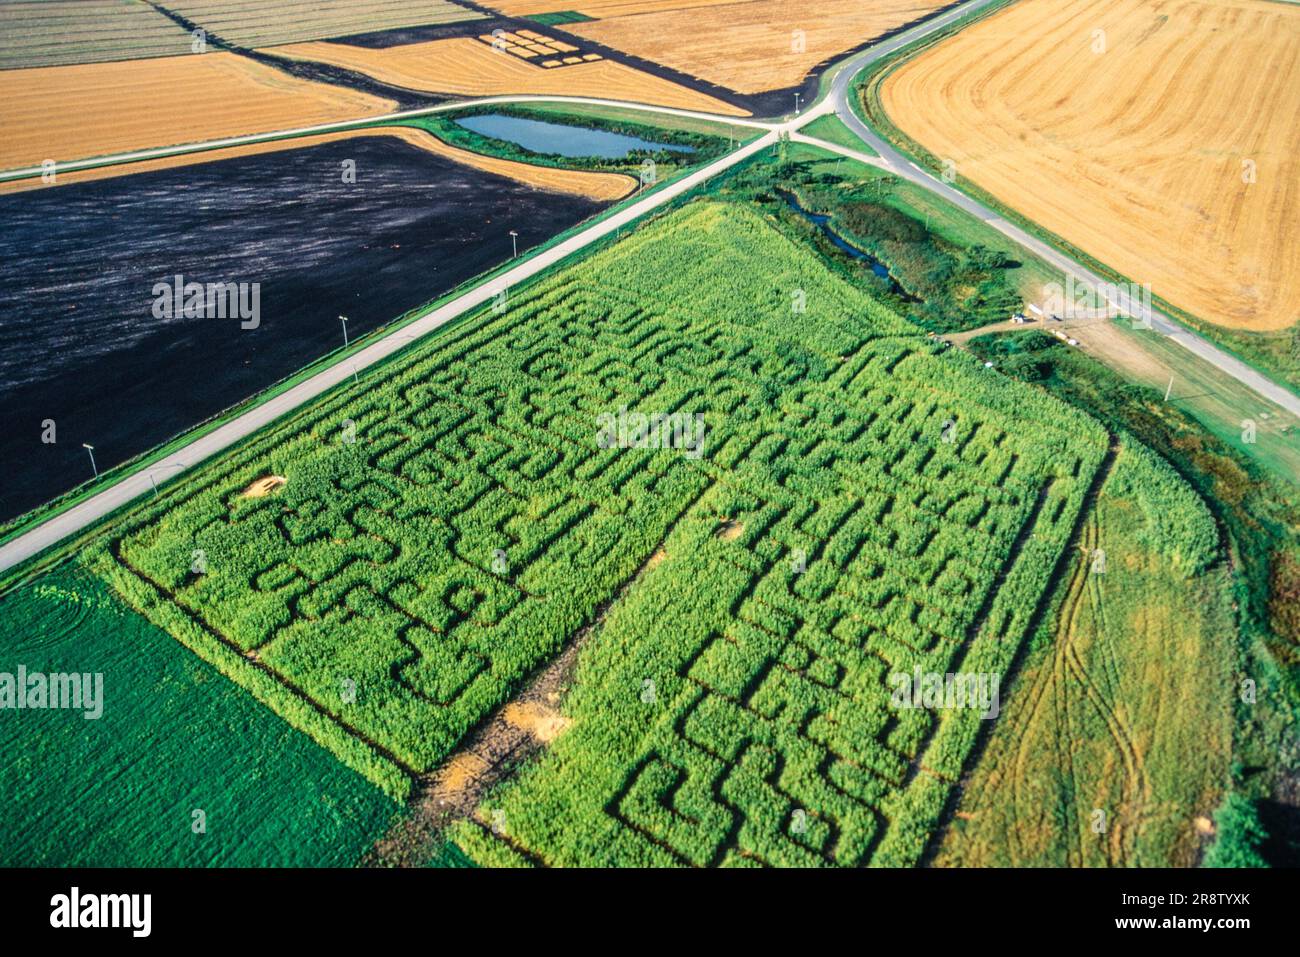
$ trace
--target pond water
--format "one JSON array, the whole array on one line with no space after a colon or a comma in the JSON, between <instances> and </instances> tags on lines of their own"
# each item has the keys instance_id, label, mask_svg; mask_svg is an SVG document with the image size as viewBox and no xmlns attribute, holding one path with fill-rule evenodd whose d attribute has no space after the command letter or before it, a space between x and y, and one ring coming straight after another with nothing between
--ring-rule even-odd
<instances>
[{"instance_id":1,"label":"pond water","mask_svg":"<svg viewBox=\"0 0 1300 957\"><path fill-rule=\"evenodd\" d=\"M916 301L898 282L892 275L886 265L868 253L852 244L836 233L829 223L830 216L813 212L804 208L793 194L785 191L780 191L780 195L785 199L789 206L807 220L817 225L832 243L853 258L865 263L875 275L889 282L892 292L910 301Z\"/></svg>"},{"instance_id":2,"label":"pond water","mask_svg":"<svg viewBox=\"0 0 1300 957\"><path fill-rule=\"evenodd\" d=\"M606 159L621 159L638 150L652 151L667 150L683 153L695 153L692 147L651 141L637 137L594 128L549 122L501 114L483 114L457 119L457 124L480 135L509 142L536 153L558 155L566 157L596 157Z\"/></svg>"}]
</instances>

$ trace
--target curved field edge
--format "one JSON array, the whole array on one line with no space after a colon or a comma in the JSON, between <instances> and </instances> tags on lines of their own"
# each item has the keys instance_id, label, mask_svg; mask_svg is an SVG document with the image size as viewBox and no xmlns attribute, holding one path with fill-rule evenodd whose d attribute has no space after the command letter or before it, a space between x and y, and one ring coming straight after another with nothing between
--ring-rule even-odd
<instances>
[{"instance_id":1,"label":"curved field edge","mask_svg":"<svg viewBox=\"0 0 1300 957\"><path fill-rule=\"evenodd\" d=\"M1230 573L1221 561L1214 518L1193 490L1160 458L1125 435L1115 467L1089 515L1079 550L1069 559L1070 573L1058 582L1052 614L1034 638L985 749L961 791L932 862L940 866L1193 866L1210 834L1210 815L1230 783L1233 753L1236 640Z\"/></svg>"},{"instance_id":2,"label":"curved field edge","mask_svg":"<svg viewBox=\"0 0 1300 957\"><path fill-rule=\"evenodd\" d=\"M944 160L906 133L886 111L881 100L881 87L898 68L949 39L961 30L1004 11L1018 0L1004 0L876 62L853 81L852 109L859 118L912 160L936 176L944 170ZM1252 368L1292 388L1300 387L1300 327L1271 333L1238 331L1210 322L1166 300L1153 289L1153 305ZM1085 252L1044 225L1028 218L966 178L958 183L962 192L1106 280L1118 283L1130 283L1133 279Z\"/></svg>"}]
</instances>

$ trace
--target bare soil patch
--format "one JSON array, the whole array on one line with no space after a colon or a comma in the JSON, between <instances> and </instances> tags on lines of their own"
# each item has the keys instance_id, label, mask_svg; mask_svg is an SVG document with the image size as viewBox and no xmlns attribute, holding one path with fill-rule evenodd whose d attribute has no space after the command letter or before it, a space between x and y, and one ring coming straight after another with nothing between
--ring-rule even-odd
<instances>
[{"instance_id":1,"label":"bare soil patch","mask_svg":"<svg viewBox=\"0 0 1300 957\"><path fill-rule=\"evenodd\" d=\"M260 498L265 497L284 486L287 480L283 476L275 475L269 475L256 480L243 490L240 497L247 498Z\"/></svg>"}]
</instances>

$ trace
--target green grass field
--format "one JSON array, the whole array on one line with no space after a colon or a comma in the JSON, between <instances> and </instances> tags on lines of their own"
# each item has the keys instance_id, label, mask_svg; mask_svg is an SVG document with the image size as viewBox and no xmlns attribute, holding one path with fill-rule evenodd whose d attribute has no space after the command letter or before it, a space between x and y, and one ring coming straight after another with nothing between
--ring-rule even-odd
<instances>
[{"instance_id":1,"label":"green grass field","mask_svg":"<svg viewBox=\"0 0 1300 957\"><path fill-rule=\"evenodd\" d=\"M591 21L591 17L576 11L557 11L552 12L533 14L524 18L540 24L549 26Z\"/></svg>"},{"instance_id":2,"label":"green grass field","mask_svg":"<svg viewBox=\"0 0 1300 957\"><path fill-rule=\"evenodd\" d=\"M836 115L830 114L818 118L800 130L801 133L872 156L876 155L875 151L853 133Z\"/></svg>"},{"instance_id":3,"label":"green grass field","mask_svg":"<svg viewBox=\"0 0 1300 957\"><path fill-rule=\"evenodd\" d=\"M1189 573L1212 560L1218 552L1213 519L1191 489L1144 447L1126 445L1087 522L1081 548L1059 585L1055 614L1035 641L977 769L965 786L955 819L935 860L939 866L1194 866L1209 835L1206 826L1228 783L1233 741L1236 644L1229 575L1222 565ZM1166 519L1184 513L1190 520L1175 528ZM1162 501L1151 498L1156 489L1168 489Z\"/></svg>"},{"instance_id":4,"label":"green grass field","mask_svg":"<svg viewBox=\"0 0 1300 957\"><path fill-rule=\"evenodd\" d=\"M0 776L0 818L6 838L0 860L5 866L351 866L399 810L395 803L150 623L125 607L99 579L67 565L0 598L1 671L103 673L103 716L94 721L67 709L0 712L0 745L6 758ZM204 811L206 833L193 833L195 809Z\"/></svg>"}]
</instances>

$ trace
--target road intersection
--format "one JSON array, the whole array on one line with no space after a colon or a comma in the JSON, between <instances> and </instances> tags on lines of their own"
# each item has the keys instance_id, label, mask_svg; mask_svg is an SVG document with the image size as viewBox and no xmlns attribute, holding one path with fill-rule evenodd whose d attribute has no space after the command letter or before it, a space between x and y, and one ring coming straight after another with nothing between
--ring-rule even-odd
<instances>
[{"instance_id":1,"label":"road intersection","mask_svg":"<svg viewBox=\"0 0 1300 957\"><path fill-rule=\"evenodd\" d=\"M698 119L754 129L758 136L697 170L638 197L577 232L375 341L357 352L233 418L168 455L90 495L0 546L0 573L13 568L78 533L151 491L164 478L170 481L253 434L462 315L494 301L503 292L546 271L787 137L895 174L939 196L991 226L1068 277L1105 289L1099 276L944 181L920 168L864 123L852 108L853 79L866 67L998 0L970 0L845 59L828 73L818 100L796 115L770 121L598 98L525 95L488 97L351 121L59 163L56 169L66 171L152 159L313 134L360 128L475 106L544 103L601 106ZM1162 314L1151 315L1151 327L1299 418L1300 398ZM835 114L875 155L805 135L801 130L818 118ZM0 172L0 181L40 176L43 167ZM1114 304L1125 310L1134 307L1122 294Z\"/></svg>"}]
</instances>

